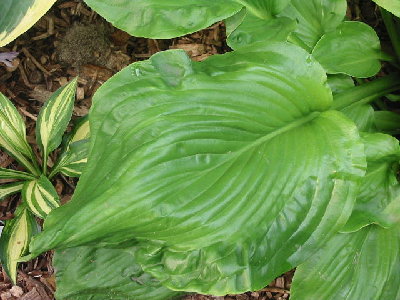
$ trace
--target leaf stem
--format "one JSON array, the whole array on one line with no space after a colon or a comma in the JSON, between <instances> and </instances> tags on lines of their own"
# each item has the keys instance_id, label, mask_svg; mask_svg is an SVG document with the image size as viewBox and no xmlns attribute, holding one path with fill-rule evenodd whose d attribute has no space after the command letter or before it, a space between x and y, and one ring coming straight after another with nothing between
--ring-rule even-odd
<instances>
[{"instance_id":1,"label":"leaf stem","mask_svg":"<svg viewBox=\"0 0 400 300\"><path fill-rule=\"evenodd\" d=\"M345 91L334 96L334 100L332 108L337 110L341 110L352 105L366 104L372 102L378 98L400 89L400 78L399 74L395 73L363 84L359 86L354 87Z\"/></svg>"}]
</instances>

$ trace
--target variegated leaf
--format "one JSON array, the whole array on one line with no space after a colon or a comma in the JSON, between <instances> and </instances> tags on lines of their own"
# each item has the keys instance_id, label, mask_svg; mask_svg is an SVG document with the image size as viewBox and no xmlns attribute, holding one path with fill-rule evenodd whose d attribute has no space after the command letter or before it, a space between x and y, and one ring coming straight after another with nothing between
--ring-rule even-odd
<instances>
[{"instance_id":1,"label":"variegated leaf","mask_svg":"<svg viewBox=\"0 0 400 300\"><path fill-rule=\"evenodd\" d=\"M25 172L13 170L12 169L0 168L0 179L14 179L31 180L35 178L30 174Z\"/></svg>"},{"instance_id":2,"label":"variegated leaf","mask_svg":"<svg viewBox=\"0 0 400 300\"><path fill-rule=\"evenodd\" d=\"M39 173L29 160L34 161L34 155L26 139L26 128L23 120L18 112L9 99L0 92L0 147L4 148L7 152L15 158L32 173L36 175Z\"/></svg>"},{"instance_id":3,"label":"variegated leaf","mask_svg":"<svg viewBox=\"0 0 400 300\"><path fill-rule=\"evenodd\" d=\"M26 207L21 206L17 209L15 218L7 221L0 237L0 258L3 269L15 285L16 281L17 267L19 258L26 254L32 236L36 234L39 230L38 226L34 217Z\"/></svg>"},{"instance_id":4,"label":"variegated leaf","mask_svg":"<svg viewBox=\"0 0 400 300\"><path fill-rule=\"evenodd\" d=\"M56 166L50 174L50 178L59 172L67 176L74 177L79 177L82 172L84 167L86 166L89 147L89 139L83 139L85 140L77 141L72 143L68 146L68 150L62 154Z\"/></svg>"},{"instance_id":5,"label":"variegated leaf","mask_svg":"<svg viewBox=\"0 0 400 300\"><path fill-rule=\"evenodd\" d=\"M71 118L74 104L75 94L77 83L77 78L76 78L65 86L58 89L44 105L39 114L36 129L36 138L43 155L43 167L44 173L46 173L47 167L47 160L49 153L58 147L61 143L63 134Z\"/></svg>"},{"instance_id":6,"label":"variegated leaf","mask_svg":"<svg viewBox=\"0 0 400 300\"><path fill-rule=\"evenodd\" d=\"M33 180L25 183L22 190L22 197L25 202L30 210L37 216L44 219L51 210L60 206L59 197L54 187L48 179L43 175L38 179Z\"/></svg>"},{"instance_id":7,"label":"variegated leaf","mask_svg":"<svg viewBox=\"0 0 400 300\"><path fill-rule=\"evenodd\" d=\"M89 120L87 116L85 116L78 121L75 126L73 130L67 138L63 151L48 178L52 178L56 173L60 172L66 176L75 177L79 177L83 169L86 165L89 145L90 129L89 124Z\"/></svg>"},{"instance_id":8,"label":"variegated leaf","mask_svg":"<svg viewBox=\"0 0 400 300\"><path fill-rule=\"evenodd\" d=\"M0 47L4 46L12 41L20 35L28 30L32 26L48 11L55 1L56 0L0 0Z\"/></svg>"},{"instance_id":9,"label":"variegated leaf","mask_svg":"<svg viewBox=\"0 0 400 300\"><path fill-rule=\"evenodd\" d=\"M0 185L0 200L4 199L5 197L13 194L18 192L22 190L24 183L18 182L16 183L12 183Z\"/></svg>"}]
</instances>

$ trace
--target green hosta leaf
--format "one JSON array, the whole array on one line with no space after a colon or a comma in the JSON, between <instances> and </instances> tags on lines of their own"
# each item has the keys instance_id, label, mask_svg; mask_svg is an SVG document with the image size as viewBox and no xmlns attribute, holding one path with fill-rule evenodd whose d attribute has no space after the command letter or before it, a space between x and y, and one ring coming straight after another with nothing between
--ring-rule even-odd
<instances>
[{"instance_id":1,"label":"green hosta leaf","mask_svg":"<svg viewBox=\"0 0 400 300\"><path fill-rule=\"evenodd\" d=\"M368 164L367 173L363 180L352 215L345 227L340 231L347 232L352 232L370 224L378 224L386 228L389 224L384 212L388 204L400 194L400 186L397 180L396 175L398 168L398 163L400 159L400 148L398 140L390 136L379 133L374 134L363 134L363 137Z\"/></svg>"},{"instance_id":2,"label":"green hosta leaf","mask_svg":"<svg viewBox=\"0 0 400 300\"><path fill-rule=\"evenodd\" d=\"M313 50L312 54L330 74L343 73L356 77L370 77L374 75L380 70L381 66L379 59L381 56L379 39L375 31L369 26L364 23L358 22L343 22L336 30L326 33L318 42Z\"/></svg>"},{"instance_id":3,"label":"green hosta leaf","mask_svg":"<svg viewBox=\"0 0 400 300\"><path fill-rule=\"evenodd\" d=\"M397 0L373 0L376 4L382 7L393 14L400 18L400 2Z\"/></svg>"},{"instance_id":4,"label":"green hosta leaf","mask_svg":"<svg viewBox=\"0 0 400 300\"><path fill-rule=\"evenodd\" d=\"M400 115L397 113L389 111L375 111L374 114L374 120L376 128L380 131L383 132L390 134L400 134Z\"/></svg>"},{"instance_id":5,"label":"green hosta leaf","mask_svg":"<svg viewBox=\"0 0 400 300\"><path fill-rule=\"evenodd\" d=\"M374 132L375 130L375 125L374 123L375 119L374 110L372 106L368 104L358 104L360 105L355 105L344 108L340 111L342 112L348 117L355 122L359 130L365 132Z\"/></svg>"},{"instance_id":6,"label":"green hosta leaf","mask_svg":"<svg viewBox=\"0 0 400 300\"><path fill-rule=\"evenodd\" d=\"M0 168L0 179L15 179L30 180L35 178L31 175L31 174L23 172L10 169L2 168Z\"/></svg>"},{"instance_id":7,"label":"green hosta leaf","mask_svg":"<svg viewBox=\"0 0 400 300\"><path fill-rule=\"evenodd\" d=\"M5 226L1 234L0 241L0 258L3 269L15 285L16 283L16 279L18 260L27 252L30 240L38 231L38 226L34 217L26 208L22 207L17 209L14 219L6 221Z\"/></svg>"},{"instance_id":8,"label":"green hosta leaf","mask_svg":"<svg viewBox=\"0 0 400 300\"><path fill-rule=\"evenodd\" d=\"M33 160L34 156L30 147L27 142L26 137L26 130L24 122L20 115L16 109L11 102L0 92L0 147L4 148L8 152L14 157L33 174L37 174L37 172L32 164L29 159Z\"/></svg>"},{"instance_id":9,"label":"green hosta leaf","mask_svg":"<svg viewBox=\"0 0 400 300\"><path fill-rule=\"evenodd\" d=\"M273 41L286 41L289 35L296 27L296 22L293 20L285 17L265 19L261 19L250 13L246 13L246 15L239 27L229 34L227 41L229 46L235 50L248 45L258 42L263 42L265 43ZM235 27L230 23L236 22L235 16L226 20L227 26Z\"/></svg>"},{"instance_id":10,"label":"green hosta leaf","mask_svg":"<svg viewBox=\"0 0 400 300\"><path fill-rule=\"evenodd\" d=\"M56 208L60 205L59 198L56 191L54 187L48 179L43 175L38 179L26 182L23 187L22 194L23 199L27 205L30 210L37 216L44 219L50 211Z\"/></svg>"},{"instance_id":11,"label":"green hosta leaf","mask_svg":"<svg viewBox=\"0 0 400 300\"><path fill-rule=\"evenodd\" d=\"M16 193L22 190L24 183L17 182L15 183L4 184L0 185L0 201L4 199L4 198L8 196Z\"/></svg>"},{"instance_id":12,"label":"green hosta leaf","mask_svg":"<svg viewBox=\"0 0 400 300\"><path fill-rule=\"evenodd\" d=\"M36 138L43 155L43 159L44 173L46 173L47 160L49 153L57 148L61 143L63 134L66 129L71 118L74 104L76 87L77 85L77 78L76 78L65 86L57 90L45 104L41 110L38 117L36 129Z\"/></svg>"},{"instance_id":13,"label":"green hosta leaf","mask_svg":"<svg viewBox=\"0 0 400 300\"><path fill-rule=\"evenodd\" d=\"M292 296L293 300L323 299L352 300L367 299L371 300L390 299L398 299L394 296L383 297L385 287L393 275L393 271L398 269L400 250L400 244L399 225L387 230L375 225L364 226L373 223L381 224L388 221L387 207L398 212L399 206L400 185L396 178L400 151L399 142L392 137L380 133L376 134L363 134L368 165L367 173L363 180L353 213L345 227L344 231L357 231L352 233L339 233L304 264L297 268L292 286ZM391 296L396 294L387 291ZM397 278L396 285L400 284Z\"/></svg>"},{"instance_id":14,"label":"green hosta leaf","mask_svg":"<svg viewBox=\"0 0 400 300\"><path fill-rule=\"evenodd\" d=\"M50 248L63 248L92 243L113 244L135 238L139 240L140 254L137 259L144 269L171 289L197 291L219 295L261 288L278 275L302 262L344 225L350 214L360 178L364 175L365 161L363 147L354 124L339 112L331 111L332 95L326 84L326 73L311 56L298 47L288 44L270 44L261 51L239 51L212 57L200 63L191 61L183 51L169 51L157 54L147 61L136 63L124 69L98 90L91 113L91 147L88 162L72 201L51 213L45 221L45 232L31 243L31 251L36 254Z\"/></svg>"},{"instance_id":15,"label":"green hosta leaf","mask_svg":"<svg viewBox=\"0 0 400 300\"><path fill-rule=\"evenodd\" d=\"M281 15L294 19L298 22L298 27L292 35L291 41L296 42L300 46L304 47L307 51L311 52L319 40L324 34L336 29L336 27L340 25L344 19L346 12L347 4L346 0L310 0L306 1L302 0L292 0L290 5L285 9Z\"/></svg>"},{"instance_id":16,"label":"green hosta leaf","mask_svg":"<svg viewBox=\"0 0 400 300\"><path fill-rule=\"evenodd\" d=\"M328 75L328 82L329 86L331 89L334 96L353 87L354 87L354 83L353 79L349 76L341 74L338 74L334 75Z\"/></svg>"},{"instance_id":17,"label":"green hosta leaf","mask_svg":"<svg viewBox=\"0 0 400 300\"><path fill-rule=\"evenodd\" d=\"M88 5L105 18L115 26L135 36L141 36L149 38L170 38L180 36L200 30L209 26L216 22L231 16L241 9L242 5L231 0L207 1L187 0L183 1L169 0L114 0L111 2L107 0L84 0Z\"/></svg>"},{"instance_id":18,"label":"green hosta leaf","mask_svg":"<svg viewBox=\"0 0 400 300\"><path fill-rule=\"evenodd\" d=\"M19 1L11 0L0 0L0 47L4 46L12 41L20 35L25 32L39 20L50 8L55 2L55 0L17 0Z\"/></svg>"},{"instance_id":19,"label":"green hosta leaf","mask_svg":"<svg viewBox=\"0 0 400 300\"><path fill-rule=\"evenodd\" d=\"M395 228L389 230L371 225L357 232L348 234L339 234L308 261L297 268L291 288L291 299L296 300L323 299L348 300L355 300L366 299L370 300L393 299L398 299L400 281L398 273L399 267L400 246L399 229ZM394 288L390 290L386 289L388 285Z\"/></svg>"},{"instance_id":20,"label":"green hosta leaf","mask_svg":"<svg viewBox=\"0 0 400 300\"><path fill-rule=\"evenodd\" d=\"M267 19L280 13L287 7L291 0L233 0L244 5L250 13L262 19Z\"/></svg>"},{"instance_id":21,"label":"green hosta leaf","mask_svg":"<svg viewBox=\"0 0 400 300\"><path fill-rule=\"evenodd\" d=\"M107 300L111 299L130 300L166 300L174 298L182 294L164 288L158 281L142 271L141 267L136 263L134 257L135 247L130 246L122 249L112 248L79 247L62 250L56 250L54 258L54 265L56 269L57 286L56 297L58 299L91 300Z\"/></svg>"}]
</instances>

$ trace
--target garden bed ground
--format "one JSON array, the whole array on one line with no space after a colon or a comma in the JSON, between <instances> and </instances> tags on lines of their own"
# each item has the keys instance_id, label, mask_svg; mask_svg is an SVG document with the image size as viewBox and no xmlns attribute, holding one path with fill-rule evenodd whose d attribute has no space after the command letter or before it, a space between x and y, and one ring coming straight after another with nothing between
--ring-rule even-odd
<instances>
[{"instance_id":1,"label":"garden bed ground","mask_svg":"<svg viewBox=\"0 0 400 300\"><path fill-rule=\"evenodd\" d=\"M36 150L34 128L39 109L52 92L75 76L79 76L79 84L74 112L74 118L87 114L91 104L91 98L98 87L114 74L132 62L146 59L158 51L181 48L188 52L194 60L202 60L211 55L230 51L225 42L225 30L222 23L215 24L209 28L187 36L170 40L155 40L132 37L122 31L115 28L91 10L80 0L60 0L32 29L5 48L0 48L1 52L6 51L16 51L21 52L11 68L0 64L0 91L12 100L26 120L28 140ZM0 300L13 299L38 300L54 299L55 283L54 271L51 263L52 253L49 252L28 263L21 264L18 276L18 286L13 287L2 271L0 275ZM213 297L198 295L187 296L185 300L214 299L289 299L290 284L293 272L289 272L260 291L241 295L221 297ZM350 19L362 20L375 28L383 43L383 48L388 39L381 23L379 13L371 1L354 0L349 2L351 8L347 14ZM76 184L76 180L59 175L55 180L57 190L65 204L71 197ZM18 194L0 203L0 220L4 221L12 218L16 206L20 199ZM0 151L0 167L19 169L16 161Z\"/></svg>"}]
</instances>

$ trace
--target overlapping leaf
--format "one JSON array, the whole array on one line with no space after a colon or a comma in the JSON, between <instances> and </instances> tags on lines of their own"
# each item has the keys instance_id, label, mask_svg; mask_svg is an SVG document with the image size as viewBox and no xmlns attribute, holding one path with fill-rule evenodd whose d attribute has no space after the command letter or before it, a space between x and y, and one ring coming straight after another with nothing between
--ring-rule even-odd
<instances>
[{"instance_id":1,"label":"overlapping leaf","mask_svg":"<svg viewBox=\"0 0 400 300\"><path fill-rule=\"evenodd\" d=\"M293 0L289 3L285 0L278 9L272 11L270 6L257 6L257 12L249 9L241 12L227 20L228 43L232 48L237 49L255 42L289 41L302 47L314 55L326 70L330 74L342 73L357 77L369 77L374 75L381 69L379 60L382 56L380 49L379 39L374 30L366 24L358 22L343 22L348 4L345 0L313 0L307 1Z\"/></svg>"},{"instance_id":2,"label":"overlapping leaf","mask_svg":"<svg viewBox=\"0 0 400 300\"><path fill-rule=\"evenodd\" d=\"M24 122L18 112L10 101L4 95L0 93L0 146L10 153L14 157L33 174L37 174L37 171L31 162L35 159L31 149L26 140L26 130Z\"/></svg>"},{"instance_id":3,"label":"overlapping leaf","mask_svg":"<svg viewBox=\"0 0 400 300\"><path fill-rule=\"evenodd\" d=\"M366 134L364 138L367 153L368 169L358 196L354 212L344 230L356 232L338 234L323 247L309 261L297 268L292 287L292 296L293 300L324 299L350 300L367 299L373 300L388 299L397 299L399 280L397 272L400 266L399 262L400 254L400 236L399 227L395 226L390 229L384 229L381 225L389 220L383 214L388 204L392 201L399 201L400 186L396 178L400 151L398 141L392 137L382 134ZM380 224L376 225L365 226L369 224Z\"/></svg>"},{"instance_id":4,"label":"overlapping leaf","mask_svg":"<svg viewBox=\"0 0 400 300\"><path fill-rule=\"evenodd\" d=\"M0 0L0 46L4 46L12 41L31 27L48 11L55 1L56 0L21 0L17 1L13 0Z\"/></svg>"},{"instance_id":5,"label":"overlapping leaf","mask_svg":"<svg viewBox=\"0 0 400 300\"><path fill-rule=\"evenodd\" d=\"M182 293L172 291L165 288L155 279L143 272L140 266L135 261L134 255L136 250L134 246L120 248L104 248L86 247L81 247L55 251L54 264L56 271L57 286L56 297L58 299L91 300L106 300L111 299L118 300L166 300L178 298Z\"/></svg>"},{"instance_id":6,"label":"overlapping leaf","mask_svg":"<svg viewBox=\"0 0 400 300\"><path fill-rule=\"evenodd\" d=\"M38 232L38 226L34 217L24 206L17 208L14 219L8 220L1 234L0 241L0 258L3 269L10 278L14 285L16 283L17 266L19 258L23 256L28 250L29 243L32 236Z\"/></svg>"},{"instance_id":7,"label":"overlapping leaf","mask_svg":"<svg viewBox=\"0 0 400 300\"><path fill-rule=\"evenodd\" d=\"M37 216L43 219L49 214L51 210L52 210L60 205L59 198L56 191L54 187L48 179L43 175L38 179L28 181L24 184L22 192L22 197L24 201L27 205L30 210Z\"/></svg>"},{"instance_id":8,"label":"overlapping leaf","mask_svg":"<svg viewBox=\"0 0 400 300\"><path fill-rule=\"evenodd\" d=\"M222 294L260 288L276 276L303 261L344 224L350 214L360 177L364 174L365 162L364 152L355 125L340 113L330 110L332 99L324 71L303 49L287 44L273 44L258 52L239 51L210 58L202 63L191 62L183 51L169 51L155 55L148 61L136 63L122 71L100 89L96 97L91 115L91 150L86 171L81 178L73 200L50 214L45 223L45 233L37 237L30 246L34 255L51 248L62 248L92 243L113 243L136 239L141 240L138 261L150 273L172 289Z\"/></svg>"},{"instance_id":9,"label":"overlapping leaf","mask_svg":"<svg viewBox=\"0 0 400 300\"><path fill-rule=\"evenodd\" d=\"M34 179L34 176L28 173L4 168L0 168L0 179L18 179L27 180Z\"/></svg>"},{"instance_id":10,"label":"overlapping leaf","mask_svg":"<svg viewBox=\"0 0 400 300\"><path fill-rule=\"evenodd\" d=\"M76 78L65 86L58 89L45 104L42 108L37 121L36 134L37 143L41 150L43 155L43 161L44 173L46 173L47 161L49 153L58 147L61 143L63 134L66 129L71 118L75 99L75 94L77 82Z\"/></svg>"}]
</instances>

